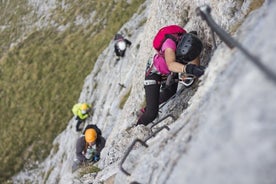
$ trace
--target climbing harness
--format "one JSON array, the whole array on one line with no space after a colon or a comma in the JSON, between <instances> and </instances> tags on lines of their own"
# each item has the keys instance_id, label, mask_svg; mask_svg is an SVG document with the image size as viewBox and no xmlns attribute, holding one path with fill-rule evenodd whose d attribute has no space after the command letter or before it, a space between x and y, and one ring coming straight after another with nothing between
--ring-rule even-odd
<instances>
[{"instance_id":1,"label":"climbing harness","mask_svg":"<svg viewBox=\"0 0 276 184\"><path fill-rule=\"evenodd\" d=\"M186 87L190 87L194 82L196 77L194 75L188 74L179 74L179 78L177 79L172 79L173 84L178 82ZM158 84L164 84L169 85L167 81L163 81L159 82L161 81L152 80L148 79L150 80L144 80L144 86L146 86Z\"/></svg>"},{"instance_id":2,"label":"climbing harness","mask_svg":"<svg viewBox=\"0 0 276 184\"><path fill-rule=\"evenodd\" d=\"M122 79L121 77L122 69L122 61L120 61L119 71L119 75L120 81L118 84L121 88L125 88L127 87L123 84L125 83L121 83Z\"/></svg>"},{"instance_id":3,"label":"climbing harness","mask_svg":"<svg viewBox=\"0 0 276 184\"><path fill-rule=\"evenodd\" d=\"M159 83L155 80L144 80L144 86L146 86L158 84Z\"/></svg>"}]
</instances>

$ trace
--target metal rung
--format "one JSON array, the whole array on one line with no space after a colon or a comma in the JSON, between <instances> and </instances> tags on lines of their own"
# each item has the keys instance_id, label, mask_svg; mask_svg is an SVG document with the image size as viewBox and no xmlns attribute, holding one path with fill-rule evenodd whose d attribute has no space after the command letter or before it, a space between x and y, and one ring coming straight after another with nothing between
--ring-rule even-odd
<instances>
[{"instance_id":1,"label":"metal rung","mask_svg":"<svg viewBox=\"0 0 276 184\"><path fill-rule=\"evenodd\" d=\"M166 125L163 126L156 130L156 131L146 138L144 142L146 142L153 137L158 133L165 128L166 129L169 131L171 129Z\"/></svg>"},{"instance_id":2,"label":"metal rung","mask_svg":"<svg viewBox=\"0 0 276 184\"><path fill-rule=\"evenodd\" d=\"M123 164L125 161L130 152L133 148L136 143L138 142L142 144L143 146L148 147L148 146L145 142L140 139L135 139L129 147L126 152L124 156L121 161L120 166L120 170L125 174L129 176L130 176L130 172L129 174L123 167Z\"/></svg>"},{"instance_id":3,"label":"metal rung","mask_svg":"<svg viewBox=\"0 0 276 184\"><path fill-rule=\"evenodd\" d=\"M145 141L144 141L140 139L135 139L129 147L124 155L124 156L121 161L120 164L120 170L125 174L129 176L131 175L130 173L126 171L123 167L123 164L127 158L134 146L137 142L141 143L143 146L147 148L149 146L146 143L149 139L153 137L162 130L165 129L170 130L168 126L165 126L167 125L161 127L145 139Z\"/></svg>"},{"instance_id":4,"label":"metal rung","mask_svg":"<svg viewBox=\"0 0 276 184\"><path fill-rule=\"evenodd\" d=\"M154 123L153 121L153 126L152 124L151 129L158 124L166 119L170 117L175 121L176 119L176 117L175 117L171 114L168 115L160 119L156 122Z\"/></svg>"}]
</instances>

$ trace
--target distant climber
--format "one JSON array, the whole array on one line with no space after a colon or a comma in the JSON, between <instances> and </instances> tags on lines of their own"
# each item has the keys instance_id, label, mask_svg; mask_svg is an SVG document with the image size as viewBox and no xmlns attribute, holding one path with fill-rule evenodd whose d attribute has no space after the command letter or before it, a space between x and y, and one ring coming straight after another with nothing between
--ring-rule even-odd
<instances>
[{"instance_id":1,"label":"distant climber","mask_svg":"<svg viewBox=\"0 0 276 184\"><path fill-rule=\"evenodd\" d=\"M170 25L164 27L159 30L155 37L153 41L153 45L157 52L148 62L145 74L145 79L144 83L146 102L146 107L141 109L137 114L138 118L136 125L141 125L139 124L147 125L151 122L157 117L160 104L166 101L175 94L177 90L179 77L178 74L185 76L179 78L185 81L187 75L194 77L199 77L204 74L204 67L200 66L200 61L199 56L203 48L202 43L197 36L197 32L195 31L188 33L181 27L177 25Z\"/></svg>"},{"instance_id":2,"label":"distant climber","mask_svg":"<svg viewBox=\"0 0 276 184\"><path fill-rule=\"evenodd\" d=\"M119 57L123 57L125 56L125 52L127 47L131 46L132 43L128 40L129 39L124 38L122 34L119 34L117 33L114 38L115 43L114 46L114 50L116 55L116 59L117 61L121 58Z\"/></svg>"},{"instance_id":3,"label":"distant climber","mask_svg":"<svg viewBox=\"0 0 276 184\"><path fill-rule=\"evenodd\" d=\"M78 103L73 106L72 111L75 117L76 122L77 120L76 127L76 131L80 131L83 129L80 129L80 124L84 122L89 116L90 114L88 113L92 111L91 106L86 103Z\"/></svg>"},{"instance_id":4,"label":"distant climber","mask_svg":"<svg viewBox=\"0 0 276 184\"><path fill-rule=\"evenodd\" d=\"M84 131L82 135L77 139L76 146L76 159L74 162L73 167L73 171L77 169L81 164L91 163L92 162L96 162L100 160L100 154L105 145L106 140L103 136L102 138L102 133L100 129L96 125L92 124L86 126Z\"/></svg>"}]
</instances>

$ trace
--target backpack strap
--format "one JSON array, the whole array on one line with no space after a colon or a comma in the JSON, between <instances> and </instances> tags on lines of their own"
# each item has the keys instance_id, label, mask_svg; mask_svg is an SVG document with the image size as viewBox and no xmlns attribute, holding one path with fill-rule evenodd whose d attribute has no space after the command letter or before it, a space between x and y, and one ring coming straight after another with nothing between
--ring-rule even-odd
<instances>
[{"instance_id":1,"label":"backpack strap","mask_svg":"<svg viewBox=\"0 0 276 184\"><path fill-rule=\"evenodd\" d=\"M171 39L177 44L177 43L179 39L175 36L171 34L166 34L165 37L164 43L166 39L170 38Z\"/></svg>"},{"instance_id":2,"label":"backpack strap","mask_svg":"<svg viewBox=\"0 0 276 184\"><path fill-rule=\"evenodd\" d=\"M176 46L181 39L184 34L187 34L185 33L177 33L175 34L167 34L165 35L165 39L168 39L169 38L173 40L176 44Z\"/></svg>"}]
</instances>

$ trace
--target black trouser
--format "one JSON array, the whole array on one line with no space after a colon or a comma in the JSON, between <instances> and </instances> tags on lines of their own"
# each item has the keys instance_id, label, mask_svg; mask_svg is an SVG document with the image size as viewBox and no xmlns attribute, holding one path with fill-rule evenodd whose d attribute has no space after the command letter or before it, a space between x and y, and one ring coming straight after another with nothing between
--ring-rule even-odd
<instances>
[{"instance_id":1,"label":"black trouser","mask_svg":"<svg viewBox=\"0 0 276 184\"><path fill-rule=\"evenodd\" d=\"M144 86L145 90L146 100L146 106L145 111L138 121L137 124L142 124L147 125L151 122L157 117L159 109L159 104L160 104L166 101L172 96L176 93L177 89L178 83L173 83L173 84L162 89L161 93L160 90L160 86L161 76L157 74L153 73L145 77L145 80L154 80L159 82L156 84L148 85Z\"/></svg>"},{"instance_id":2,"label":"black trouser","mask_svg":"<svg viewBox=\"0 0 276 184\"><path fill-rule=\"evenodd\" d=\"M80 119L78 116L75 118L77 120L76 129L76 131L80 131L83 129L80 129L80 127L81 123L85 121L85 120Z\"/></svg>"}]
</instances>

